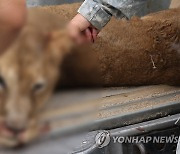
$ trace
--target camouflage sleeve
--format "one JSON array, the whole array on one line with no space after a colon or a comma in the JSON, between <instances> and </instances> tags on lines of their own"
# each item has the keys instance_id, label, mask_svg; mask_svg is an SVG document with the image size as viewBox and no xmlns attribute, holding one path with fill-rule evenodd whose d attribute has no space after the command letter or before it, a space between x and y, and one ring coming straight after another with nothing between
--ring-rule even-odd
<instances>
[{"instance_id":1,"label":"camouflage sleeve","mask_svg":"<svg viewBox=\"0 0 180 154\"><path fill-rule=\"evenodd\" d=\"M129 19L133 16L143 16L149 13L154 12L161 10L166 9L169 7L170 0L85 0L84 2L79 9L78 12L82 15L89 21L90 21L92 25L96 27L98 29L102 29L109 21L112 15L118 18L122 18L124 17L128 19Z\"/></svg>"},{"instance_id":2,"label":"camouflage sleeve","mask_svg":"<svg viewBox=\"0 0 180 154\"><path fill-rule=\"evenodd\" d=\"M93 0L85 0L84 2L79 9L78 12L82 15L89 21L90 21L92 25L96 27L96 28L100 30L103 27L108 23L111 18L112 15L103 9L102 5L101 5L97 2Z\"/></svg>"}]
</instances>

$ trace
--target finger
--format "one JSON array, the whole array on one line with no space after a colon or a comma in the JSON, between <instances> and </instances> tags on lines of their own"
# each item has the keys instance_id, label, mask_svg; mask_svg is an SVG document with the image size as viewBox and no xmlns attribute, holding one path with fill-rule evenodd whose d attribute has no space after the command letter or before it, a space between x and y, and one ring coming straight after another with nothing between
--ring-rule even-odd
<instances>
[{"instance_id":1,"label":"finger","mask_svg":"<svg viewBox=\"0 0 180 154\"><path fill-rule=\"evenodd\" d=\"M93 28L92 29L92 35L94 42L97 38L97 36L99 32L97 29Z\"/></svg>"},{"instance_id":2,"label":"finger","mask_svg":"<svg viewBox=\"0 0 180 154\"><path fill-rule=\"evenodd\" d=\"M91 31L88 27L85 31L85 36L88 42L93 42L93 39Z\"/></svg>"}]
</instances>

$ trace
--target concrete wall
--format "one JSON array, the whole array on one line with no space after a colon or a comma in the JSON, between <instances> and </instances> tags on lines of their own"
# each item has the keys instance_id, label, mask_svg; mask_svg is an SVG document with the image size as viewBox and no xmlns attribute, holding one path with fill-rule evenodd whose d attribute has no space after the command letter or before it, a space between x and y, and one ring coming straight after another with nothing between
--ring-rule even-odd
<instances>
[{"instance_id":1,"label":"concrete wall","mask_svg":"<svg viewBox=\"0 0 180 154\"><path fill-rule=\"evenodd\" d=\"M27 6L30 7L42 5L53 5L67 3L69 3L80 2L84 0L26 0L27 2Z\"/></svg>"}]
</instances>

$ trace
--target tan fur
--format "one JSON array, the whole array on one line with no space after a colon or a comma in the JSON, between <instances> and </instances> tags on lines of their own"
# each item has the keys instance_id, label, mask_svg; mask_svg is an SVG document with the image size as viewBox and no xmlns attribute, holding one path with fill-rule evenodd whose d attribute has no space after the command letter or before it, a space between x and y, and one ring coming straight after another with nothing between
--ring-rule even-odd
<instances>
[{"instance_id":1,"label":"tan fur","mask_svg":"<svg viewBox=\"0 0 180 154\"><path fill-rule=\"evenodd\" d=\"M67 5L39 8L40 12L36 9L32 9L29 13L29 18L27 24L14 44L0 58L0 75L5 85L1 87L0 91L1 99L0 105L1 109L0 115L2 120L16 128L27 128L26 139L23 141L29 141L35 133L32 131L35 126L35 122L38 116L39 111L51 94L58 79L59 74L61 86L110 86L133 85L158 84L167 84L180 85L180 55L179 51L180 37L180 9L169 10L147 16L141 19L135 18L129 21L117 21L113 19L101 33L99 38L93 46L76 48L68 54L71 41L64 31L51 32L60 29L66 20L70 20L75 14L79 4L75 4L71 5ZM14 145L20 143L17 137L17 141ZM3 142L0 140L0 144L8 144Z\"/></svg>"}]
</instances>

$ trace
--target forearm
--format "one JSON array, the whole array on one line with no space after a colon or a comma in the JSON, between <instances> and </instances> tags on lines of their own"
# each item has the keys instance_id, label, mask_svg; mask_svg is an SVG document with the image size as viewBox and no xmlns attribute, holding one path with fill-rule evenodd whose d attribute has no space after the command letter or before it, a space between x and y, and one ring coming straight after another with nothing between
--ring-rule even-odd
<instances>
[{"instance_id":1,"label":"forearm","mask_svg":"<svg viewBox=\"0 0 180 154\"><path fill-rule=\"evenodd\" d=\"M100 30L103 27L108 23L112 15L105 10L101 7L100 3L97 2L93 0L85 0L84 2L79 9L78 12L83 16L95 27Z\"/></svg>"}]
</instances>

